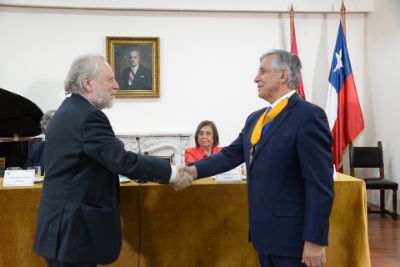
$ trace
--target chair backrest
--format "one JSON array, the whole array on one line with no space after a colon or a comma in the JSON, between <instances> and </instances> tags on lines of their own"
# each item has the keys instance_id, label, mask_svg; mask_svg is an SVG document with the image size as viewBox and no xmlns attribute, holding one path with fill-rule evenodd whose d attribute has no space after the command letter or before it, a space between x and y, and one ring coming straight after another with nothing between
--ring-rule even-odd
<instances>
[{"instance_id":1,"label":"chair backrest","mask_svg":"<svg viewBox=\"0 0 400 267\"><path fill-rule=\"evenodd\" d=\"M352 176L355 176L355 168L379 168L380 178L383 179L384 177L384 168L383 155L382 142L378 141L378 147L354 147L352 143L350 143L349 148L349 158L350 172Z\"/></svg>"}]
</instances>

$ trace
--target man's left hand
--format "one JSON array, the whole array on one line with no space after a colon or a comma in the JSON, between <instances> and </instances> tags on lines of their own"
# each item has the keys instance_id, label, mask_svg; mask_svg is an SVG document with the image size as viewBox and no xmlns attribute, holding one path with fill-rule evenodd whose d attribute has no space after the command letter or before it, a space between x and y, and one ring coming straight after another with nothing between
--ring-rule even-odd
<instances>
[{"instance_id":1,"label":"man's left hand","mask_svg":"<svg viewBox=\"0 0 400 267\"><path fill-rule=\"evenodd\" d=\"M308 267L321 267L325 265L326 264L325 247L318 244L305 241L304 246L302 258L302 263L303 263Z\"/></svg>"}]
</instances>

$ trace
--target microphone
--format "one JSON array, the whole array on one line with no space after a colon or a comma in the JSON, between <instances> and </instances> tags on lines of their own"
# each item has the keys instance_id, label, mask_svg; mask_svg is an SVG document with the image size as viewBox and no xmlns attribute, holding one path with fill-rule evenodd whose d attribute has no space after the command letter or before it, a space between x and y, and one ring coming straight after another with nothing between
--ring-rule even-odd
<instances>
[{"instance_id":1,"label":"microphone","mask_svg":"<svg viewBox=\"0 0 400 267\"><path fill-rule=\"evenodd\" d=\"M143 154L141 152L140 141L140 137L136 137L136 140L138 144L138 154Z\"/></svg>"},{"instance_id":2,"label":"microphone","mask_svg":"<svg viewBox=\"0 0 400 267\"><path fill-rule=\"evenodd\" d=\"M137 135L136 140L138 144L138 154L140 155L142 154L140 144L140 137L138 136ZM140 183L145 183L148 181L141 179L136 179L135 182Z\"/></svg>"}]
</instances>

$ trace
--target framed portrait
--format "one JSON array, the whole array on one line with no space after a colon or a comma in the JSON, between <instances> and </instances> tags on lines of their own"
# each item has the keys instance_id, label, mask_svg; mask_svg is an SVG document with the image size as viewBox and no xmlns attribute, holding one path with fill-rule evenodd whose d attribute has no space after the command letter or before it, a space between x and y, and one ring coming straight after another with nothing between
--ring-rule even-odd
<instances>
[{"instance_id":1,"label":"framed portrait","mask_svg":"<svg viewBox=\"0 0 400 267\"><path fill-rule=\"evenodd\" d=\"M160 97L159 78L159 37L106 37L107 47L107 59L113 70L120 89L117 93L117 98L132 98L155 97Z\"/></svg>"}]
</instances>

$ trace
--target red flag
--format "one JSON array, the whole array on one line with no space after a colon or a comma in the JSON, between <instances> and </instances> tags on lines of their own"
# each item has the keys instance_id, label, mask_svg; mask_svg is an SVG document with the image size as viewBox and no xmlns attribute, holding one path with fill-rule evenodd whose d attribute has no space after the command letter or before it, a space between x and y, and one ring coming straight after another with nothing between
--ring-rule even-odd
<instances>
[{"instance_id":1,"label":"red flag","mask_svg":"<svg viewBox=\"0 0 400 267\"><path fill-rule=\"evenodd\" d=\"M293 6L291 6L290 15L290 19L291 43L291 54L294 54L298 56L298 51L296 38L294 22L294 13ZM300 96L304 99L305 99L305 95L303 86L302 77L301 72L298 86L297 91Z\"/></svg>"},{"instance_id":2,"label":"red flag","mask_svg":"<svg viewBox=\"0 0 400 267\"><path fill-rule=\"evenodd\" d=\"M332 64L329 79L329 85L326 109L330 128L334 139L333 150L333 160L336 170L341 170L342 164L342 154L347 145L357 137L364 128L364 122L361 107L358 98L354 80L349 56L347 48L346 40L343 32L342 25L340 22L336 44L333 56Z\"/></svg>"}]
</instances>

